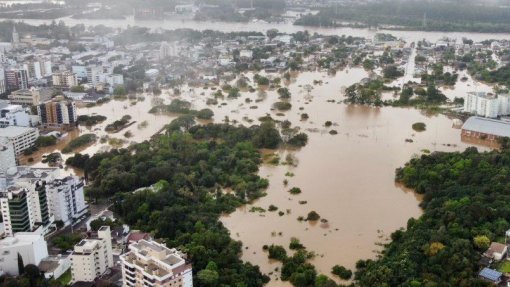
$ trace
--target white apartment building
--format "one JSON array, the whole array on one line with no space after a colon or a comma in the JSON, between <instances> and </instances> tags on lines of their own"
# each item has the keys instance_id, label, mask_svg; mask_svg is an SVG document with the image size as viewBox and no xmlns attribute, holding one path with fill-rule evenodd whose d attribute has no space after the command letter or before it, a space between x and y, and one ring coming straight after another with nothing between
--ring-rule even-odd
<instances>
[{"instance_id":1,"label":"white apartment building","mask_svg":"<svg viewBox=\"0 0 510 287\"><path fill-rule=\"evenodd\" d=\"M24 63L23 65L23 69L27 70L28 74L28 78L31 80L36 79L41 79L42 77L41 67L38 61L31 61L33 62Z\"/></svg>"},{"instance_id":2,"label":"white apartment building","mask_svg":"<svg viewBox=\"0 0 510 287\"><path fill-rule=\"evenodd\" d=\"M89 85L95 86L99 84L104 82L104 80L105 76L104 76L102 67L100 66L89 66L86 68L87 74L87 81Z\"/></svg>"},{"instance_id":3,"label":"white apartment building","mask_svg":"<svg viewBox=\"0 0 510 287\"><path fill-rule=\"evenodd\" d=\"M84 239L74 246L74 250L71 256L71 264L72 282L84 281L85 282L92 282L97 277L104 273L107 269L113 266L113 260L110 227L108 226L102 226L97 233L97 238L88 239Z\"/></svg>"},{"instance_id":4,"label":"white apartment building","mask_svg":"<svg viewBox=\"0 0 510 287\"><path fill-rule=\"evenodd\" d=\"M0 138L0 174L2 173L6 173L8 169L9 169L16 166L16 158L14 150L14 148L11 142L4 138Z\"/></svg>"},{"instance_id":5,"label":"white apartment building","mask_svg":"<svg viewBox=\"0 0 510 287\"><path fill-rule=\"evenodd\" d=\"M480 92L469 92L466 97L464 103L464 111L470 113L483 117L494 118L498 117L499 113L499 101L496 95L490 93Z\"/></svg>"},{"instance_id":6,"label":"white apartment building","mask_svg":"<svg viewBox=\"0 0 510 287\"><path fill-rule=\"evenodd\" d=\"M63 71L65 72L54 73L52 77L53 82L53 86L55 86L63 88L70 88L79 85L76 74L69 71Z\"/></svg>"},{"instance_id":7,"label":"white apartment building","mask_svg":"<svg viewBox=\"0 0 510 287\"><path fill-rule=\"evenodd\" d=\"M499 115L501 116L510 115L510 94L499 94L498 97L499 111Z\"/></svg>"},{"instance_id":8,"label":"white apartment building","mask_svg":"<svg viewBox=\"0 0 510 287\"><path fill-rule=\"evenodd\" d=\"M52 65L50 60L44 59L40 58L42 59L33 60L23 64L23 69L27 71L28 73L28 78L32 80L34 79L37 80L47 77L52 75Z\"/></svg>"},{"instance_id":9,"label":"white apartment building","mask_svg":"<svg viewBox=\"0 0 510 287\"><path fill-rule=\"evenodd\" d=\"M84 182L77 177L70 176L62 179L56 179L47 183L46 187L49 200L49 208L56 221L62 221L66 226L82 216L87 212L88 208L84 198Z\"/></svg>"},{"instance_id":10,"label":"white apartment building","mask_svg":"<svg viewBox=\"0 0 510 287\"><path fill-rule=\"evenodd\" d=\"M0 100L0 128L8 126L14 126L29 127L33 126L32 118L28 111L20 105L10 105L8 101L4 100Z\"/></svg>"},{"instance_id":11,"label":"white apartment building","mask_svg":"<svg viewBox=\"0 0 510 287\"><path fill-rule=\"evenodd\" d=\"M41 234L37 234L30 232L21 232L11 237L7 237L1 240L0 241L0 273L6 273L15 276L19 275L18 264L18 253L21 257L24 265L32 264L37 265L41 262L41 260L48 256L47 244L44 238Z\"/></svg>"},{"instance_id":12,"label":"white apartment building","mask_svg":"<svg viewBox=\"0 0 510 287\"><path fill-rule=\"evenodd\" d=\"M136 243L129 245L129 252L121 255L123 284L129 287L143 287L147 286L158 287L193 287L192 276L192 266L186 262L186 255L175 249L171 249L162 244L152 241L141 240Z\"/></svg>"},{"instance_id":13,"label":"white apartment building","mask_svg":"<svg viewBox=\"0 0 510 287\"><path fill-rule=\"evenodd\" d=\"M28 127L8 126L4 128L0 128L0 139L3 138L9 140L13 144L15 153L17 155L21 154L25 150L31 147L39 136L39 130L36 128Z\"/></svg>"},{"instance_id":14,"label":"white apartment building","mask_svg":"<svg viewBox=\"0 0 510 287\"><path fill-rule=\"evenodd\" d=\"M161 60L165 59L169 57L174 57L178 55L178 49L175 43L162 42L160 46L159 57Z\"/></svg>"},{"instance_id":15,"label":"white apartment building","mask_svg":"<svg viewBox=\"0 0 510 287\"><path fill-rule=\"evenodd\" d=\"M124 80L123 75L119 74L110 74L106 76L106 83L113 87L117 86L122 85L124 84Z\"/></svg>"},{"instance_id":16,"label":"white apartment building","mask_svg":"<svg viewBox=\"0 0 510 287\"><path fill-rule=\"evenodd\" d=\"M5 74L4 69L0 67L0 94L2 94L6 92L7 90L6 85Z\"/></svg>"},{"instance_id":17,"label":"white apartment building","mask_svg":"<svg viewBox=\"0 0 510 287\"><path fill-rule=\"evenodd\" d=\"M84 215L87 211L88 206L84 198L83 181L77 177L71 177L59 178L59 168L36 168L20 166L16 167L11 161L10 165L2 175L0 172L0 206L5 225L5 230L8 235L12 235L16 232L36 230L41 225L43 233L55 220L62 220L66 226L74 220ZM0 149L0 159L3 153Z\"/></svg>"}]
</instances>

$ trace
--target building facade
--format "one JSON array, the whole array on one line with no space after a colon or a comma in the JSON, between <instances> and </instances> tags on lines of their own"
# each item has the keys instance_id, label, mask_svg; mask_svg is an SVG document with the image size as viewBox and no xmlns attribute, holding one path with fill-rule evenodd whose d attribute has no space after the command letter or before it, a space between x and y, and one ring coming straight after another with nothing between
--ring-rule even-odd
<instances>
[{"instance_id":1,"label":"building facade","mask_svg":"<svg viewBox=\"0 0 510 287\"><path fill-rule=\"evenodd\" d=\"M483 140L489 142L497 142L498 139L504 137L510 137L510 122L491 119L480 117L470 117L462 126L461 136L467 138L478 139Z\"/></svg>"},{"instance_id":2,"label":"building facade","mask_svg":"<svg viewBox=\"0 0 510 287\"><path fill-rule=\"evenodd\" d=\"M16 233L21 232L30 232L38 230L42 233L46 230L53 221L49 211L46 191L42 183L38 183L35 188L31 188L25 183L11 186L0 192L0 208L4 222L4 231L7 236L12 236Z\"/></svg>"},{"instance_id":3,"label":"building facade","mask_svg":"<svg viewBox=\"0 0 510 287\"><path fill-rule=\"evenodd\" d=\"M28 74L26 70L22 69L10 69L5 71L5 75L6 87L7 91L14 91L22 89L28 89L29 86L28 81Z\"/></svg>"},{"instance_id":4,"label":"building facade","mask_svg":"<svg viewBox=\"0 0 510 287\"><path fill-rule=\"evenodd\" d=\"M25 150L31 147L35 142L39 136L39 130L36 128L28 127L8 126L0 129L0 138L6 139L13 145L16 156L20 154Z\"/></svg>"},{"instance_id":5,"label":"building facade","mask_svg":"<svg viewBox=\"0 0 510 287\"><path fill-rule=\"evenodd\" d=\"M62 72L54 73L52 77L53 85L54 86L56 87L69 89L70 88L79 85L77 77L75 73L69 71L66 71Z\"/></svg>"},{"instance_id":6,"label":"building facade","mask_svg":"<svg viewBox=\"0 0 510 287\"><path fill-rule=\"evenodd\" d=\"M0 241L0 265L0 273L4 272L4 273L15 276L19 275L18 264L19 258L20 256L24 265L32 264L37 265L46 257L48 256L47 244L44 238L41 234L29 233L18 233L11 237L7 237L1 240Z\"/></svg>"},{"instance_id":7,"label":"building facade","mask_svg":"<svg viewBox=\"0 0 510 287\"><path fill-rule=\"evenodd\" d=\"M41 88L31 87L33 88L14 91L8 96L8 98L11 104L24 105L31 105L36 106L45 101L51 99L52 94L52 90L47 88Z\"/></svg>"},{"instance_id":8,"label":"building facade","mask_svg":"<svg viewBox=\"0 0 510 287\"><path fill-rule=\"evenodd\" d=\"M2 94L6 92L7 90L5 78L5 73L4 69L0 67L0 94Z\"/></svg>"},{"instance_id":9,"label":"building facade","mask_svg":"<svg viewBox=\"0 0 510 287\"><path fill-rule=\"evenodd\" d=\"M61 96L60 96L41 104L37 106L37 109L40 123L45 126L55 126L59 127L65 125L74 125L77 121L76 105L73 100L68 100Z\"/></svg>"},{"instance_id":10,"label":"building facade","mask_svg":"<svg viewBox=\"0 0 510 287\"><path fill-rule=\"evenodd\" d=\"M109 226L102 226L97 233L97 238L84 239L74 246L74 250L71 256L71 265L72 281L75 282L81 281L88 282L92 282L97 277L104 273L107 269L113 266L113 259L111 237L111 231Z\"/></svg>"},{"instance_id":11,"label":"building facade","mask_svg":"<svg viewBox=\"0 0 510 287\"><path fill-rule=\"evenodd\" d=\"M175 249L171 249L162 244L152 241L141 240L128 246L130 251L120 256L122 267L123 285L130 287L142 287L146 286L161 287L193 287L192 276L192 266L186 262L186 256Z\"/></svg>"},{"instance_id":12,"label":"building facade","mask_svg":"<svg viewBox=\"0 0 510 287\"><path fill-rule=\"evenodd\" d=\"M0 128L3 128L7 126L14 126L29 127L33 126L32 118L28 111L20 105L9 105L8 101L4 101L0 100Z\"/></svg>"},{"instance_id":13,"label":"building facade","mask_svg":"<svg viewBox=\"0 0 510 287\"><path fill-rule=\"evenodd\" d=\"M84 196L84 182L77 177L70 176L65 178L53 180L46 185L49 199L50 210L56 221L62 221L65 225L69 225L75 220L86 214L88 210L88 206L85 201Z\"/></svg>"}]
</instances>

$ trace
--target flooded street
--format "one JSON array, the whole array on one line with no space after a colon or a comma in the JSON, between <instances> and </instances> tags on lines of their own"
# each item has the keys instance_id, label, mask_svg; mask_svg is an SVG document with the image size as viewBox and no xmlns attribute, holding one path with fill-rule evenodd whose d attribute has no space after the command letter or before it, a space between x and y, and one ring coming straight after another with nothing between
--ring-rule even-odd
<instances>
[{"instance_id":1,"label":"flooded street","mask_svg":"<svg viewBox=\"0 0 510 287\"><path fill-rule=\"evenodd\" d=\"M269 115L277 121L287 120L309 136L308 145L301 149L268 151L280 157L280 164L276 165L265 163L260 170L260 175L271 182L266 196L251 204L243 207L221 219L234 239L242 241L245 247L243 259L260 266L263 272L270 275L272 279L268 286L289 286L277 279L278 272L271 273L280 264L267 260L267 253L262 251L262 245L278 244L287 247L292 237L296 237L311 251L317 255L313 261L319 272L329 275L333 265L340 264L352 269L357 260L375 257L381 248L376 244L386 242L393 231L405 226L408 218L420 216L419 199L413 192L404 190L394 183L395 169L401 166L411 158L425 152L462 150L469 145L461 142L460 130L452 128L452 120L442 115L428 116L413 108L351 106L343 103L342 89L367 77L367 71L356 67L328 75L323 72L302 72L289 81L282 80L282 86L287 86L291 94L292 108L286 112L279 112L271 108L279 100L276 89L260 88L253 92L243 91L237 99L218 99L218 105L207 107L206 102L217 89L184 86L179 97L166 90L159 96L144 94L137 100L117 100L95 107L79 107L78 115L103 115L107 117L106 121L91 128L80 127L80 134L93 132L100 138L107 135L111 138L124 139L123 148L131 142L140 142L148 140L176 116L148 114L149 110L158 102L169 103L176 98L190 101L196 110L208 107L214 111L214 122L228 121L245 125L258 124L258 118ZM114 134L104 132L106 125L125 116L129 114L136 123ZM109 149L113 145L99 141L80 152L91 154ZM316 211L326 222L319 221L313 224L305 221L298 221L299 216L305 217L311 211ZM270 204L279 208L276 212L250 212L253 206L268 209ZM426 132L416 132L410 127L417 122L426 123ZM287 191L293 187L299 187L303 192L298 195L292 195ZM254 73L248 73L249 85L257 87L253 80ZM281 74L263 74L270 78L281 77ZM455 91L455 96L462 96L467 90ZM308 120L300 120L303 113L309 114ZM128 131L134 135L128 139L123 136ZM332 121L332 126L325 127L325 121ZM293 164L281 164L290 159ZM468 89L461 83L459 89ZM333 130L337 131L336 135L329 133ZM285 187L284 180L289 181Z\"/></svg>"}]
</instances>

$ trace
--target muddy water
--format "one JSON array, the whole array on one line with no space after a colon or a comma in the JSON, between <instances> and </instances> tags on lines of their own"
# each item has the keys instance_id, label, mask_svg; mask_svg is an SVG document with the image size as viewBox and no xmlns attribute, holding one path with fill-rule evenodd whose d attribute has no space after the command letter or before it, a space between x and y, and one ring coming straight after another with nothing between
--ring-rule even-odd
<instances>
[{"instance_id":1,"label":"muddy water","mask_svg":"<svg viewBox=\"0 0 510 287\"><path fill-rule=\"evenodd\" d=\"M282 81L283 85L288 87L292 94L290 101L293 109L282 113L272 109L273 103L279 101L275 89L263 88L252 93L244 91L238 99L220 99L217 106L207 106L206 101L215 91L209 88L183 87L180 98L191 101L195 109L209 107L215 112L214 122L223 122L227 116L230 122L237 122L246 125L257 124L259 117L269 115L278 120L287 120L310 136L308 145L300 150L285 150L269 151L277 154L283 162L290 153L295 165L262 165L260 175L270 180L270 186L265 197L221 219L234 238L243 242L245 247L243 259L259 265L264 273L270 274L279 264L268 260L262 249L263 244L280 244L287 247L291 237L297 237L310 250L318 254L314 260L319 272L328 274L334 264L339 264L352 268L357 260L364 258L374 258L380 249L376 243L387 242L390 233L406 224L408 218L420 216L419 200L414 193L403 189L394 183L394 171L413 156L420 155L426 150L434 151L438 150L451 151L464 149L468 145L461 142L459 129L452 129L452 121L444 116L427 116L414 109L349 106L342 103L342 89L368 76L363 69L349 69L332 76L317 72L305 72L298 75L289 82ZM126 131L130 131L134 136L127 141L139 142L147 140L175 117L164 115L154 115L147 113L155 103L152 95L144 95L145 99L133 105L130 100L114 101L97 107L77 109L79 114L98 114L107 116L109 120L91 129L100 137L107 134L104 130L106 125L129 113L137 123L115 134L109 134L110 137L123 138ZM318 223L298 222L298 216L305 216L312 210L318 212L329 223ZM276 212L257 213L248 211L254 206L267 209L271 203L285 213L282 217ZM90 154L112 147L107 143L98 143L81 151ZM421 133L414 132L410 126L416 122L425 122L428 130ZM168 104L175 96L166 91L157 98ZM272 273L270 286L289 285L277 280L277 273ZM291 195L286 191L292 187L300 187L303 192L299 195ZM310 117L305 122L301 120L301 113L307 113ZM147 120L147 127L139 129L138 124ZM328 128L323 125L328 120L334 124ZM91 132L85 128L80 128L80 133ZM338 135L330 135L330 130L336 130ZM406 143L405 139L412 139L413 143ZM254 74L250 73L246 77L252 79ZM267 77L276 77L281 75L271 74ZM282 184L286 178L288 185Z\"/></svg>"},{"instance_id":2,"label":"muddy water","mask_svg":"<svg viewBox=\"0 0 510 287\"><path fill-rule=\"evenodd\" d=\"M91 127L81 126L77 129L64 135L55 146L44 148L29 156L21 157L20 164L27 164L39 167L48 166L40 162L43 156L53 152L59 152L73 139L83 134L92 133L96 135L98 139L95 144L80 148L68 154L62 154L63 161L77 152L92 155L98 152L107 151L112 148L127 147L130 143L148 141L151 136L159 131L176 116L156 115L147 112L157 103L157 99L164 103L169 103L170 99L164 95L158 97L151 95L143 94L138 96L139 100L119 99L113 99L109 102L104 104L92 107L78 106L77 111L77 115L103 115L107 117L105 121L97 125ZM135 121L135 123L124 129L115 133L110 133L105 131L105 127L117 120L120 120L124 115L129 115L133 118L129 122ZM122 140L121 144L112 145L109 141L101 142L99 139L106 136L111 139ZM64 174L76 173L73 169L68 169ZM128 138L123 135L128 131L133 135ZM30 157L34 162L28 161Z\"/></svg>"},{"instance_id":3,"label":"muddy water","mask_svg":"<svg viewBox=\"0 0 510 287\"><path fill-rule=\"evenodd\" d=\"M215 30L225 32L256 31L265 33L267 30L275 28L284 33L294 33L307 30L311 33L318 33L324 35L344 35L371 38L377 33L390 33L409 42L425 39L432 41L436 41L445 37L453 38L459 40L466 38L476 41L481 41L489 39L508 39L509 34L497 33L438 32L414 31L401 31L381 29L377 30L357 28L348 28L344 27L338 28L297 26L290 23L266 23L262 21L256 22L239 23L216 21L204 21L184 20L174 15L167 15L164 20L138 20L131 16L125 18L127 19L95 19L91 20L81 19L74 19L70 17L65 17L56 19L57 23L61 21L68 25L73 26L79 24L84 24L88 26L103 25L114 28L126 28L130 26L136 26L145 27L153 29L179 29L184 28L203 31L204 30ZM50 24L54 20L36 19L23 19L23 22L32 25Z\"/></svg>"},{"instance_id":4,"label":"muddy water","mask_svg":"<svg viewBox=\"0 0 510 287\"><path fill-rule=\"evenodd\" d=\"M278 120L287 119L309 135L309 144L300 150L283 150L275 151L283 162L290 153L298 166L265 164L260 171L260 175L271 180L267 196L250 205L240 208L234 213L221 219L235 238L242 241L246 248L243 255L244 259L260 266L263 272L269 273L280 265L267 259L267 254L261 250L264 244L280 244L287 247L291 237L297 237L309 250L318 253L314 261L320 272L328 274L334 264L341 264L353 269L356 260L363 258L374 258L380 247L374 243L386 242L391 232L406 225L408 218L420 216L419 201L416 195L395 185L394 180L395 169L401 166L412 157L428 151L450 151L461 150L468 146L461 142L459 130L452 128L452 120L442 116L427 116L414 109L349 106L342 103L342 89L366 77L366 72L360 69L352 69L330 76L311 72L302 74L287 85L292 94L292 109L279 116L277 111L271 110L272 103L278 101L276 91L268 89L263 92L247 93L235 100L225 99L216 107L211 107L215 113L215 121L221 121L225 118L247 124L247 118L257 123L257 118L268 114ZM183 98L192 101L197 109L205 107L205 99L213 92L199 87L185 92ZM312 210L316 211L324 218L328 220L328 224L299 222L298 216L305 216ZM281 216L276 212L249 212L252 206L267 208L271 204L275 205L286 214ZM421 133L414 132L410 126L416 122L425 122L428 130ZM291 195L286 191L292 187L300 187L304 192L299 195ZM269 286L288 285L277 280L276 272ZM301 112L310 116L307 121L300 121ZM326 129L324 125L325 121L332 121L334 125ZM336 130L338 135L330 135L329 130ZM306 88L307 84L313 88L309 93ZM253 102L245 103L245 98L250 98ZM412 139L413 143L406 143L405 139ZM290 183L286 186L282 183L285 179ZM314 80L323 82L315 85ZM289 172L295 176L285 176Z\"/></svg>"}]
</instances>

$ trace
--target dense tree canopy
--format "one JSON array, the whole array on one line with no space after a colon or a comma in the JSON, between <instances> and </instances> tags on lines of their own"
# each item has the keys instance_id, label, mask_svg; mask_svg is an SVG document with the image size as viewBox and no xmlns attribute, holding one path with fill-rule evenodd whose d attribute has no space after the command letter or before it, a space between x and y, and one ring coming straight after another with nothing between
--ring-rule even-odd
<instances>
[{"instance_id":1,"label":"dense tree canopy","mask_svg":"<svg viewBox=\"0 0 510 287\"><path fill-rule=\"evenodd\" d=\"M425 212L419 219L409 219L406 230L398 230L391 235L392 242L386 246L380 259L374 261L370 260L358 262L356 277L361 286L489 286L477 277L480 254L488 245L488 241L501 241L509 227L510 208L508 204L510 197L510 150L479 153L476 148L469 148L461 153L457 152L451 153L438 152L413 159L404 167L397 170L396 177L398 181L424 195L422 206Z\"/></svg>"},{"instance_id":2,"label":"dense tree canopy","mask_svg":"<svg viewBox=\"0 0 510 287\"><path fill-rule=\"evenodd\" d=\"M83 168L92 182L87 191L90 197L115 197L114 209L126 223L134 228L152 232L158 238L163 238L171 246L180 247L190 256L196 276L196 286L262 286L267 280L255 266L240 261L241 243L232 240L228 232L218 220L222 213L231 212L238 206L263 195L263 191L268 185L268 181L256 175L262 157L256 148L277 148L282 141L280 134L272 121L263 122L260 126L244 127L237 127L225 124L211 124L203 126L190 125L183 129L181 117L170 124L166 133L150 141L130 146L128 149L114 150L89 157L78 154L68 160L67 164ZM142 189L153 185L148 189Z\"/></svg>"}]
</instances>

